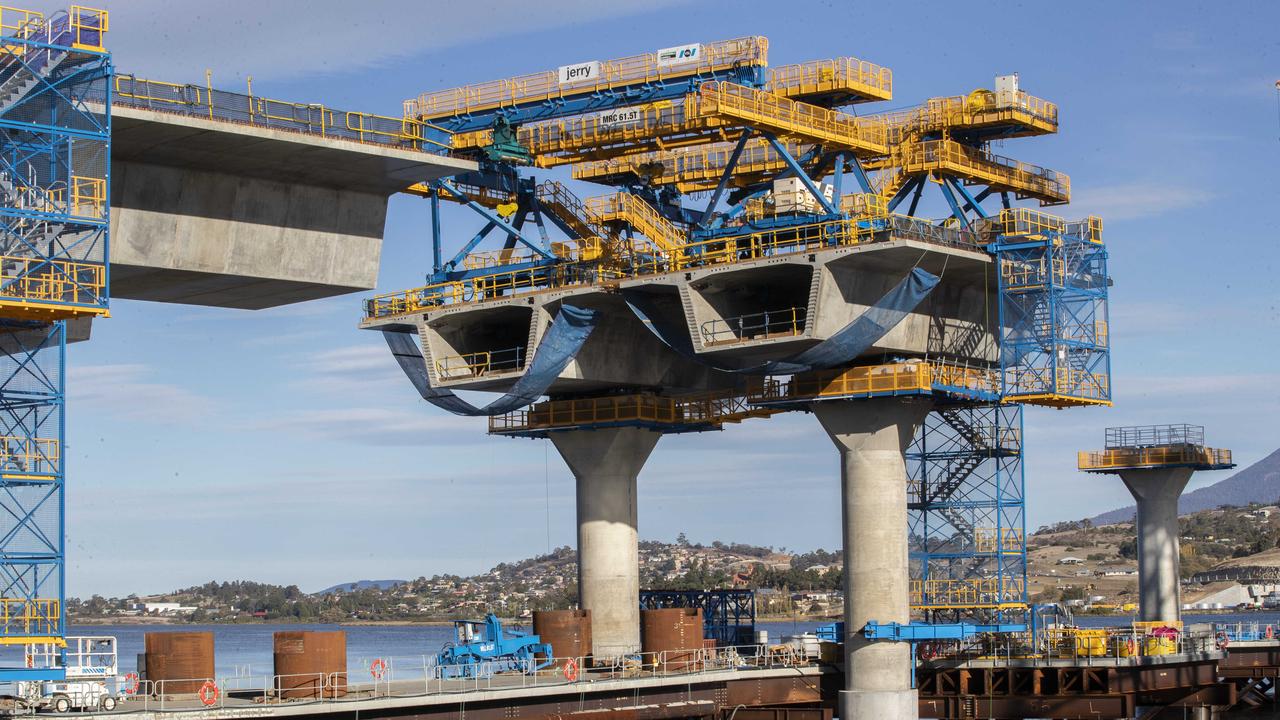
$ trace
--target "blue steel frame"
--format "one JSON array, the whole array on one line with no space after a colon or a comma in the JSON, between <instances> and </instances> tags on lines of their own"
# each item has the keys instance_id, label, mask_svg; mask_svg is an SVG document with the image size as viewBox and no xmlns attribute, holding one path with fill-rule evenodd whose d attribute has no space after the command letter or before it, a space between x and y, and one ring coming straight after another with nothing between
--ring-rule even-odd
<instances>
[{"instance_id":1,"label":"blue steel frame","mask_svg":"<svg viewBox=\"0 0 1280 720\"><path fill-rule=\"evenodd\" d=\"M0 86L14 91L0 106L0 262L6 269L0 288L0 512L8 519L0 539L0 602L5 606L0 631L0 681L64 678L62 667L26 667L26 643L65 645L65 353L68 320L106 314L109 296L109 246L111 55L84 47L101 41L106 16L81 12L76 27L65 11L0 40Z\"/></svg>"},{"instance_id":2,"label":"blue steel frame","mask_svg":"<svg viewBox=\"0 0 1280 720\"><path fill-rule=\"evenodd\" d=\"M921 583L918 612L927 622L989 624L1026 621L1006 606L1026 604L1025 487L1022 458L1022 405L992 403L943 406L929 414L914 438L906 456L909 484L909 528L912 579ZM955 580L982 588L965 599L946 592L932 593L930 581L941 581L937 588Z\"/></svg>"},{"instance_id":3,"label":"blue steel frame","mask_svg":"<svg viewBox=\"0 0 1280 720\"><path fill-rule=\"evenodd\" d=\"M995 255L999 269L998 278L1002 395L1009 400L1062 405L1096 403L1111 404L1107 254L1103 243L1090 239L1086 222L1065 224L1063 231L1041 229L1017 234L1001 234L988 249Z\"/></svg>"},{"instance_id":4,"label":"blue steel frame","mask_svg":"<svg viewBox=\"0 0 1280 720\"><path fill-rule=\"evenodd\" d=\"M745 589L727 589L723 590L695 590L685 591L641 590L639 602L641 610L668 608L701 608L703 612L705 639L716 639L720 647L748 645L754 644L754 635L756 612L754 591Z\"/></svg>"}]
</instances>

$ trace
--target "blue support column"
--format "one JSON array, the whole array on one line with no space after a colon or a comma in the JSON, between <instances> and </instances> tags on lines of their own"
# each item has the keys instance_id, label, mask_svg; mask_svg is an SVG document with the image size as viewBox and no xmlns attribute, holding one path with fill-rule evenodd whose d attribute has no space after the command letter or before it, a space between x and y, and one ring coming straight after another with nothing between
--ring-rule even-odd
<instances>
[{"instance_id":1,"label":"blue support column","mask_svg":"<svg viewBox=\"0 0 1280 720\"><path fill-rule=\"evenodd\" d=\"M699 227L703 227L712 216L725 191L743 151L752 134L751 130L745 130L737 143L723 172L716 188L708 202L707 206L697 224Z\"/></svg>"}]
</instances>

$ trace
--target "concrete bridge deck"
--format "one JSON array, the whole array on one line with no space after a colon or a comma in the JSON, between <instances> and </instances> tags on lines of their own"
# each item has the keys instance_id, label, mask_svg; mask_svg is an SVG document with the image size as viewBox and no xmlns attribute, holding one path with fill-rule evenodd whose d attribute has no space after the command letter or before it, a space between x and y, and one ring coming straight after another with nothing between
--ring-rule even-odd
<instances>
[{"instance_id":1,"label":"concrete bridge deck","mask_svg":"<svg viewBox=\"0 0 1280 720\"><path fill-rule=\"evenodd\" d=\"M476 163L419 150L118 104L112 106L111 251L111 295L118 298L257 309L375 288L389 195L419 182L477 169Z\"/></svg>"}]
</instances>

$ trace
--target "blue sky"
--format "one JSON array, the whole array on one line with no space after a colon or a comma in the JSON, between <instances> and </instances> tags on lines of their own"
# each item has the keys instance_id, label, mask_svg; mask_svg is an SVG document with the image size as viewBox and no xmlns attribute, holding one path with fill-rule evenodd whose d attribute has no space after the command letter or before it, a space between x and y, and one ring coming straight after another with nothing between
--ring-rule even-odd
<instances>
[{"instance_id":1,"label":"blue sky","mask_svg":"<svg viewBox=\"0 0 1280 720\"><path fill-rule=\"evenodd\" d=\"M773 65L849 54L893 68L896 98L878 111L990 85L994 75L1018 71L1025 90L1060 104L1063 132L1054 137L1010 141L997 152L1069 173L1076 200L1063 215L1102 214L1111 253L1115 408L1027 412L1029 525L1083 517L1127 502L1118 480L1076 473L1074 452L1100 445L1104 426L1169 422L1204 423L1210 442L1231 448L1245 465L1280 447L1280 329L1275 176L1280 148L1278 6L1243 3L917 3L908 10L888 3L656 1L635 4L569 0L517 3L339 2L205 3L133 0L112 4L110 44L120 71L179 82L200 82L210 67L216 87L240 89L252 74L256 94L396 115L403 99L430 90L692 42L765 34ZM355 295L258 312L115 301L112 318L95 324L93 340L69 350L68 593L75 595L155 592L214 579L254 579L318 589L345 580L472 572L574 541L572 476L546 442L485 437L481 420L452 417L419 401L375 334L357 330L361 296ZM708 434L663 438L640 479L640 533L644 538L742 541L801 549L839 547L836 452L811 416L795 414ZM419 285L429 262L427 203L398 196L388 216L379 291ZM444 220L459 241L478 225L455 209ZM1197 486L1226 477L1218 472L1197 477Z\"/></svg>"}]
</instances>

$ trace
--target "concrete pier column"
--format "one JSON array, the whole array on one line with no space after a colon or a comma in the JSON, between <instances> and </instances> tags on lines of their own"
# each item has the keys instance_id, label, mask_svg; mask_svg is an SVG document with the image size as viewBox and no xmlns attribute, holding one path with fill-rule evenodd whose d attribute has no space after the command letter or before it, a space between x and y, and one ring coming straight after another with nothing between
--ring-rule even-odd
<instances>
[{"instance_id":1,"label":"concrete pier column","mask_svg":"<svg viewBox=\"0 0 1280 720\"><path fill-rule=\"evenodd\" d=\"M842 720L897 720L918 718L917 694L910 684L912 658L909 643L870 641L861 632L870 621L908 623L910 619L907 505L907 480L904 452L932 404L918 398L878 398L814 403L811 408L841 453L844 558L845 690L840 693L839 716Z\"/></svg>"},{"instance_id":2,"label":"concrete pier column","mask_svg":"<svg viewBox=\"0 0 1280 720\"><path fill-rule=\"evenodd\" d=\"M552 441L576 478L577 502L579 589L580 607L591 611L593 654L598 661L640 651L639 585L637 519L637 477L661 435L636 427L551 433Z\"/></svg>"},{"instance_id":3,"label":"concrete pier column","mask_svg":"<svg viewBox=\"0 0 1280 720\"><path fill-rule=\"evenodd\" d=\"M1122 470L1118 474L1136 501L1137 512L1136 527L1139 568L1139 617L1141 621L1175 621L1180 619L1180 580L1178 500L1195 470L1185 467Z\"/></svg>"}]
</instances>

